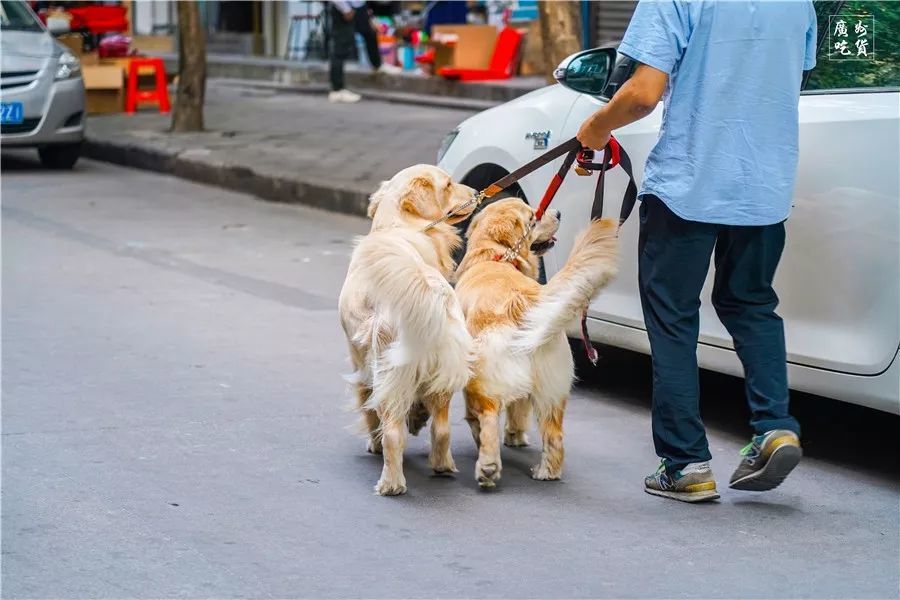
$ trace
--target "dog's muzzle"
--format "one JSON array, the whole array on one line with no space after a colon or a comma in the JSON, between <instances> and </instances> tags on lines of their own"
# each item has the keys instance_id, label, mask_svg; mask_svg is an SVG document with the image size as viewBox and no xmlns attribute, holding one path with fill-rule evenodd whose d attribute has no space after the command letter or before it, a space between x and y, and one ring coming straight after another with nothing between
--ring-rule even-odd
<instances>
[{"instance_id":1,"label":"dog's muzzle","mask_svg":"<svg viewBox=\"0 0 900 600\"><path fill-rule=\"evenodd\" d=\"M556 241L557 241L555 236L547 240L533 243L530 247L531 252L538 256L540 256L544 254L555 246Z\"/></svg>"}]
</instances>

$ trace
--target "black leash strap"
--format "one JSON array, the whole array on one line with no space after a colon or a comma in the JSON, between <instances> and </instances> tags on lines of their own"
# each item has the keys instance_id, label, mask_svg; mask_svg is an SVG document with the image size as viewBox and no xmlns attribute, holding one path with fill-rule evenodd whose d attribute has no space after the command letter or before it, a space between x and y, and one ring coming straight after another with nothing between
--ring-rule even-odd
<instances>
[{"instance_id":1,"label":"black leash strap","mask_svg":"<svg viewBox=\"0 0 900 600\"><path fill-rule=\"evenodd\" d=\"M575 137L565 142L541 155L505 176L492 184L483 190L483 194L485 198L490 198L517 182L522 178L553 161L558 157L571 152L576 152L581 149L581 145Z\"/></svg>"},{"instance_id":2,"label":"black leash strap","mask_svg":"<svg viewBox=\"0 0 900 600\"><path fill-rule=\"evenodd\" d=\"M590 156L587 152L583 152L579 157L578 165L583 169L591 171L595 170L599 171L599 175L591 211L591 220L602 219L604 204L605 173L616 165L621 166L629 179L620 210L619 223L620 227L628 219L636 204L638 188L633 173L633 166L630 157L615 138L611 138L610 143L604 153L601 164L589 162ZM615 159L615 163L610 162Z\"/></svg>"}]
</instances>

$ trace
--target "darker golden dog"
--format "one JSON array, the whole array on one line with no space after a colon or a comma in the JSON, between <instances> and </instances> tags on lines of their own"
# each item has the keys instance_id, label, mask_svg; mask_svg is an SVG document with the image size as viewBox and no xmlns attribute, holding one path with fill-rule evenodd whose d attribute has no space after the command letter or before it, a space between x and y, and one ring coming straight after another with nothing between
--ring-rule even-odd
<instances>
[{"instance_id":1,"label":"darker golden dog","mask_svg":"<svg viewBox=\"0 0 900 600\"><path fill-rule=\"evenodd\" d=\"M532 407L536 415L543 446L540 462L531 470L534 479L551 480L560 478L564 454L562 420L574 377L573 359L565 333L566 327L617 272L617 251L616 224L611 220L594 221L578 238L565 265L544 287L538 283L538 252L548 248L558 227L558 213L549 210L540 222L535 223L533 209L514 197L489 204L473 220L468 231L467 252L457 272L456 293L475 343L477 356L474 375L465 387L466 417L479 450L475 476L482 487L492 487L501 476L500 437L500 413L506 408L505 444L511 447L527 445L526 431Z\"/></svg>"}]
</instances>

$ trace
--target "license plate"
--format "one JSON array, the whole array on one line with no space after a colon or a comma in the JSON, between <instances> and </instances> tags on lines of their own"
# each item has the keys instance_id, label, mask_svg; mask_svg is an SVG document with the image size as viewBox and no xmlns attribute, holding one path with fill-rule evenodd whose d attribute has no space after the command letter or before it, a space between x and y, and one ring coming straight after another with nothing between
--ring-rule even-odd
<instances>
[{"instance_id":1,"label":"license plate","mask_svg":"<svg viewBox=\"0 0 900 600\"><path fill-rule=\"evenodd\" d=\"M20 102L2 102L0 105L0 124L21 124L24 120L23 104Z\"/></svg>"}]
</instances>

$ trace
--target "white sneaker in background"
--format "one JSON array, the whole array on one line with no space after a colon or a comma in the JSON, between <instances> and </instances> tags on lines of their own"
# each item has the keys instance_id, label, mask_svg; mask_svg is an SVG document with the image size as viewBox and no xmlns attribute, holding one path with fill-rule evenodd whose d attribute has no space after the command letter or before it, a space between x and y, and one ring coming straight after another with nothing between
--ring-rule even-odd
<instances>
[{"instance_id":1,"label":"white sneaker in background","mask_svg":"<svg viewBox=\"0 0 900 600\"><path fill-rule=\"evenodd\" d=\"M334 91L329 92L328 98L329 102L336 103L355 103L361 101L361 96L346 89Z\"/></svg>"},{"instance_id":2,"label":"white sneaker in background","mask_svg":"<svg viewBox=\"0 0 900 600\"><path fill-rule=\"evenodd\" d=\"M396 65L386 63L382 63L377 72L395 75L403 72L402 68Z\"/></svg>"}]
</instances>

